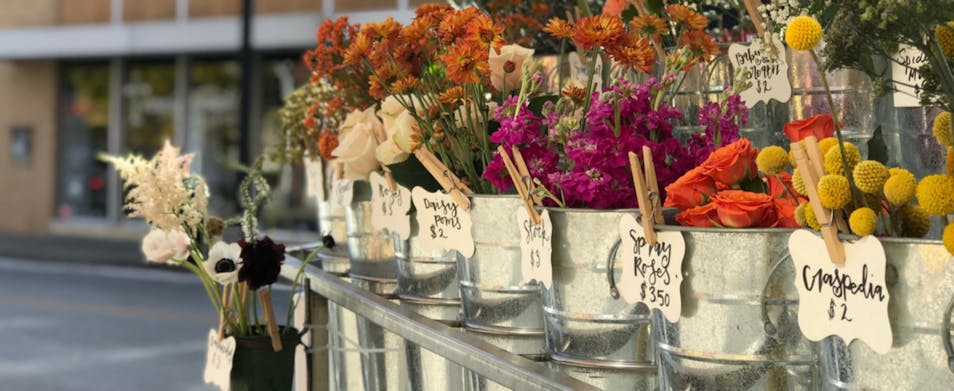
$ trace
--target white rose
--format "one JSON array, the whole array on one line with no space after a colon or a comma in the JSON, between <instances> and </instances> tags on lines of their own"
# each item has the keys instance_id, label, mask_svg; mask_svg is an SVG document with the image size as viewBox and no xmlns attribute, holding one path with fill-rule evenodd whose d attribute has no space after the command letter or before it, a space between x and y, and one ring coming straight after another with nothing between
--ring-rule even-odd
<instances>
[{"instance_id":1,"label":"white rose","mask_svg":"<svg viewBox=\"0 0 954 391\"><path fill-rule=\"evenodd\" d=\"M410 155L410 154L400 149L396 143L392 140L386 140L385 142L378 145L376 149L376 158L382 165L390 165L400 163L406 160Z\"/></svg>"},{"instance_id":2,"label":"white rose","mask_svg":"<svg viewBox=\"0 0 954 391\"><path fill-rule=\"evenodd\" d=\"M203 262L205 269L212 278L222 284L227 284L237 282L238 276L238 271L241 267L243 262L241 258L241 247L236 243L226 243L222 241L218 241L212 247L209 252L208 259Z\"/></svg>"},{"instance_id":3,"label":"white rose","mask_svg":"<svg viewBox=\"0 0 954 391\"><path fill-rule=\"evenodd\" d=\"M336 157L336 161L343 164L345 179L366 179L371 172L378 169L379 165L375 157L376 146L386 138L382 122L376 117L373 107L362 111L356 110L348 115L339 130L339 145L332 151L332 155Z\"/></svg>"},{"instance_id":4,"label":"white rose","mask_svg":"<svg viewBox=\"0 0 954 391\"><path fill-rule=\"evenodd\" d=\"M524 63L531 59L535 51L515 44L502 46L499 54L491 47L488 62L491 73L491 82L494 88L504 93L520 88Z\"/></svg>"},{"instance_id":5,"label":"white rose","mask_svg":"<svg viewBox=\"0 0 954 391\"><path fill-rule=\"evenodd\" d=\"M190 242L188 235L181 231L165 231L157 229L152 229L143 239L142 246L142 250L148 261L159 263L164 263L172 259L183 260L188 257L188 246Z\"/></svg>"},{"instance_id":6,"label":"white rose","mask_svg":"<svg viewBox=\"0 0 954 391\"><path fill-rule=\"evenodd\" d=\"M402 162L407 159L410 155L419 145L419 125L411 112L398 102L398 98L390 95L382 104L378 114L382 119L387 136L387 140L379 145L376 151L377 160L382 164L388 165ZM413 99L412 97L404 95L401 99Z\"/></svg>"}]
</instances>

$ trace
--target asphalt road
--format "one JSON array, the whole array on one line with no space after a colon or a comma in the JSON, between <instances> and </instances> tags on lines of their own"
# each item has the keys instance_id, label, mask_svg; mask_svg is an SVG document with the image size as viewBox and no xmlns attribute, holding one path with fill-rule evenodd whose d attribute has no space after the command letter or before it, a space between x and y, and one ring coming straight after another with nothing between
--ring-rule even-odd
<instances>
[{"instance_id":1,"label":"asphalt road","mask_svg":"<svg viewBox=\"0 0 954 391\"><path fill-rule=\"evenodd\" d=\"M202 383L207 331L218 323L214 311L200 284L192 274L145 268L89 265L39 261L14 260L0 257L0 391L33 391L216 390ZM287 291L273 292L278 319L284 320Z\"/></svg>"}]
</instances>

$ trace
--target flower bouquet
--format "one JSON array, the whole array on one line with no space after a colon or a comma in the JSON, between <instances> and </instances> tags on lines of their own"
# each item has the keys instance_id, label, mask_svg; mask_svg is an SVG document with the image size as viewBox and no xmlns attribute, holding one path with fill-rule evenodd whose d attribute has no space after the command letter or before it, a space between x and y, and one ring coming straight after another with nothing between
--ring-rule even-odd
<instances>
[{"instance_id":1,"label":"flower bouquet","mask_svg":"<svg viewBox=\"0 0 954 391\"><path fill-rule=\"evenodd\" d=\"M288 303L288 317L281 325L275 317L271 295L271 285L277 281L285 255L283 246L258 232L256 214L269 195L269 186L261 173L262 158L247 173L242 183L241 199L244 209L241 218L225 221L207 214L207 189L203 177L189 172L193 154L180 155L179 150L168 142L150 161L135 155L127 157L105 156L104 160L115 165L124 183L126 193L124 206L129 217L142 217L152 228L143 239L142 249L148 261L184 267L199 278L221 320L215 339L234 337L236 341L234 354L227 357L231 362L231 390L290 389L295 347L299 337L298 332L290 326L294 293ZM234 243L222 241L225 228L234 223L240 223L244 238ZM302 268L293 283L293 294L298 282Z\"/></svg>"}]
</instances>

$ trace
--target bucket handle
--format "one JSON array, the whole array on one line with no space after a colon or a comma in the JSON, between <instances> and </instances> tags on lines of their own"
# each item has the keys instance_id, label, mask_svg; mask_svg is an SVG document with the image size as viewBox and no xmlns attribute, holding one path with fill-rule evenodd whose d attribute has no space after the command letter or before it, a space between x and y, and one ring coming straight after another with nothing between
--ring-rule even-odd
<instances>
[{"instance_id":1,"label":"bucket handle","mask_svg":"<svg viewBox=\"0 0 954 391\"><path fill-rule=\"evenodd\" d=\"M951 371L954 372L954 344L952 344L951 330L952 312L954 312L954 297L952 297L948 304L944 313L943 322L941 329L942 331L942 340L948 359L948 366Z\"/></svg>"},{"instance_id":2,"label":"bucket handle","mask_svg":"<svg viewBox=\"0 0 954 391\"><path fill-rule=\"evenodd\" d=\"M620 295L615 279L614 273L615 259L622 241L621 239L617 239L612 247L606 262L607 266L607 279L609 284L610 290L610 294L613 299L619 299Z\"/></svg>"},{"instance_id":3,"label":"bucket handle","mask_svg":"<svg viewBox=\"0 0 954 391\"><path fill-rule=\"evenodd\" d=\"M762 290L760 299L761 315L763 322L763 328L765 333L771 336L776 334L778 330L769 317L766 302L766 293L773 277L784 262L790 258L790 253L787 253L774 263L770 269L768 276Z\"/></svg>"}]
</instances>

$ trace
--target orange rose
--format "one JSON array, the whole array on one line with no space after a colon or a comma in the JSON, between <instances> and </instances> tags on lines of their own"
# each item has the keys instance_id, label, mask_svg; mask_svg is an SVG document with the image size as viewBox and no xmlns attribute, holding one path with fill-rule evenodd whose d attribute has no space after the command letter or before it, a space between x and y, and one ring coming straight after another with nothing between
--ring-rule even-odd
<instances>
[{"instance_id":1,"label":"orange rose","mask_svg":"<svg viewBox=\"0 0 954 391\"><path fill-rule=\"evenodd\" d=\"M713 222L718 219L715 203L710 203L705 205L694 207L681 212L676 215L676 221L683 226L702 227L712 227L714 226Z\"/></svg>"},{"instance_id":2,"label":"orange rose","mask_svg":"<svg viewBox=\"0 0 954 391\"><path fill-rule=\"evenodd\" d=\"M602 12L605 15L620 16L627 5L627 0L607 0L604 5Z\"/></svg>"},{"instance_id":3,"label":"orange rose","mask_svg":"<svg viewBox=\"0 0 954 391\"><path fill-rule=\"evenodd\" d=\"M773 228L798 228L799 226L794 216L798 204L789 198L782 199L778 198L774 198L774 205L777 218L776 222L770 226Z\"/></svg>"},{"instance_id":4,"label":"orange rose","mask_svg":"<svg viewBox=\"0 0 954 391\"><path fill-rule=\"evenodd\" d=\"M664 206L669 207L675 207L681 210L686 210L704 204L712 195L716 193L716 185L713 179L702 172L701 168L698 167L691 170L682 176L677 180L665 188L667 195Z\"/></svg>"},{"instance_id":5,"label":"orange rose","mask_svg":"<svg viewBox=\"0 0 954 391\"><path fill-rule=\"evenodd\" d=\"M751 146L749 140L742 138L735 142L724 146L711 153L708 158L704 161L700 167L703 173L711 177L716 181L724 184L730 186L734 185L751 176L756 174L757 170L755 160L758 154L757 150Z\"/></svg>"},{"instance_id":6,"label":"orange rose","mask_svg":"<svg viewBox=\"0 0 954 391\"><path fill-rule=\"evenodd\" d=\"M834 133L834 123L831 114L820 114L802 120L798 120L790 122L784 125L783 130L784 134L793 142L797 142L809 136L814 136L819 140L827 137L831 137Z\"/></svg>"},{"instance_id":7,"label":"orange rose","mask_svg":"<svg viewBox=\"0 0 954 391\"><path fill-rule=\"evenodd\" d=\"M770 227L775 223L777 214L773 197L767 194L755 193L739 190L726 190L716 194L713 198L713 203L717 212L719 222L724 226L732 228Z\"/></svg>"}]
</instances>

